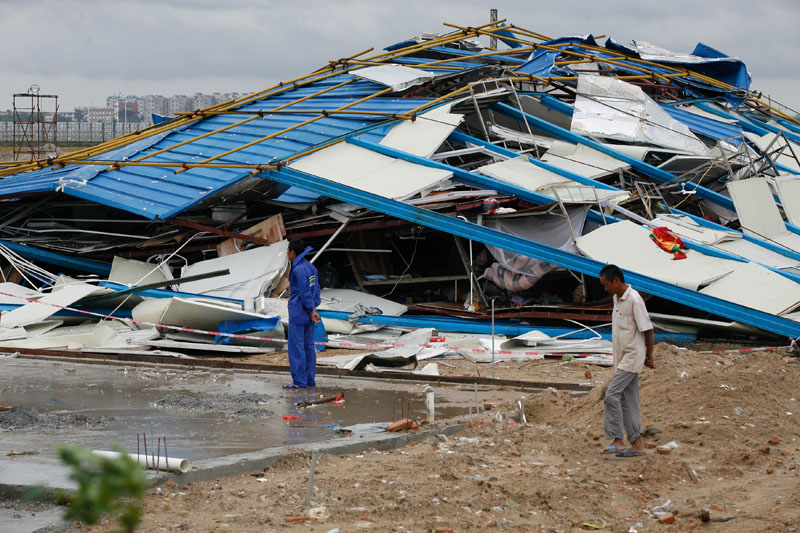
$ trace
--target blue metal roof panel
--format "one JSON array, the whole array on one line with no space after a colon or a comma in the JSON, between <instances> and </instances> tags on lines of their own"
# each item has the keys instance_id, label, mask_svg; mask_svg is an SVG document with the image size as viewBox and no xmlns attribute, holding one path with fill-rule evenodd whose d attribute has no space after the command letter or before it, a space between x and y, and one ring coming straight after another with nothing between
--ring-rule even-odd
<instances>
[{"instance_id":1,"label":"blue metal roof panel","mask_svg":"<svg viewBox=\"0 0 800 533\"><path fill-rule=\"evenodd\" d=\"M40 171L24 174L13 175L0 180L0 197L24 194L52 192L56 190L59 184L59 180L70 173L72 169L63 169L56 171L49 169L44 169Z\"/></svg>"},{"instance_id":2,"label":"blue metal roof panel","mask_svg":"<svg viewBox=\"0 0 800 533\"><path fill-rule=\"evenodd\" d=\"M250 169L194 168L176 175L174 167L150 167L128 166L113 170L100 162L136 158L164 149L169 150L146 160L152 163L196 163L292 127L296 128L217 159L217 163L266 164L306 150L316 145L380 122L393 122L385 116L364 114L346 114L326 116L302 126L297 125L319 115L306 113L290 114L269 115L172 149L176 144L190 140L241 120L248 115L217 115L151 138L144 139L98 157L98 165L73 165L58 172L46 171L10 177L0 182L0 194L12 195L24 192L43 192L56 190L63 180L74 180L62 186L64 193L118 208L150 218L167 218L198 203L249 175ZM337 109L383 89L380 85L362 80L357 80L346 86L293 105L293 109ZM271 109L353 77L342 75L242 106L245 111ZM404 113L429 103L432 99L377 97L369 101L352 106L351 110L389 113Z\"/></svg>"},{"instance_id":3,"label":"blue metal roof panel","mask_svg":"<svg viewBox=\"0 0 800 533\"><path fill-rule=\"evenodd\" d=\"M717 140L728 139L728 142L736 145L741 144L741 135L744 133L741 127L730 123L719 121L693 113L677 107L669 105L660 106L673 118L688 126L691 131L706 137Z\"/></svg>"}]
</instances>

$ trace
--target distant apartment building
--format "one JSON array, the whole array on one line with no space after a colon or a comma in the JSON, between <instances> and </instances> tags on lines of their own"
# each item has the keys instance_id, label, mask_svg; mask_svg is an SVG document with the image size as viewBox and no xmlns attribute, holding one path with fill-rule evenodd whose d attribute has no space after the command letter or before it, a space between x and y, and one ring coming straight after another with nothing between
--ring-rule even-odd
<instances>
[{"instance_id":1,"label":"distant apartment building","mask_svg":"<svg viewBox=\"0 0 800 533\"><path fill-rule=\"evenodd\" d=\"M189 97L185 95L175 95L169 98L168 97L167 115L174 116L180 112L189 112L193 110L193 100Z\"/></svg>"},{"instance_id":2,"label":"distant apartment building","mask_svg":"<svg viewBox=\"0 0 800 533\"><path fill-rule=\"evenodd\" d=\"M117 103L117 120L120 122L138 122L140 119L139 102L135 100L122 100Z\"/></svg>"},{"instance_id":3,"label":"distant apartment building","mask_svg":"<svg viewBox=\"0 0 800 533\"><path fill-rule=\"evenodd\" d=\"M244 97L247 93L232 92L224 93L215 92L211 94L197 93L191 96L183 95L174 95L169 97L151 94L140 96L129 95L125 97L119 94L106 97L106 107L94 107L76 108L83 120L90 122L136 122L140 121L147 124L152 124L152 115L173 116L182 112L191 112L199 109L203 109Z\"/></svg>"},{"instance_id":4,"label":"distant apartment building","mask_svg":"<svg viewBox=\"0 0 800 533\"><path fill-rule=\"evenodd\" d=\"M90 122L105 122L110 123L115 120L115 115L117 110L113 107L90 107L92 106L86 108L86 121Z\"/></svg>"},{"instance_id":5,"label":"distant apartment building","mask_svg":"<svg viewBox=\"0 0 800 533\"><path fill-rule=\"evenodd\" d=\"M147 95L142 98L141 105L141 111L142 117L145 122L150 122L152 119L152 114L163 115L168 115L168 99L161 95Z\"/></svg>"},{"instance_id":6,"label":"distant apartment building","mask_svg":"<svg viewBox=\"0 0 800 533\"><path fill-rule=\"evenodd\" d=\"M212 106L218 103L214 101L214 96L201 93L196 93L193 97L193 109L204 109Z\"/></svg>"}]
</instances>

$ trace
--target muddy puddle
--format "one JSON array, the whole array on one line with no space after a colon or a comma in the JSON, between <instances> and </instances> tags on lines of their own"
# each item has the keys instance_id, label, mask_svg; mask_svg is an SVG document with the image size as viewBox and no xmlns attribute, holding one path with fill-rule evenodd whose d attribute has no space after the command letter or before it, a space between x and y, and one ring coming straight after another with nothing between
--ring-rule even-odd
<instances>
[{"instance_id":1,"label":"muddy puddle","mask_svg":"<svg viewBox=\"0 0 800 533\"><path fill-rule=\"evenodd\" d=\"M411 410L423 417L425 397L421 385L379 383L321 376L316 389L285 391L280 388L289 376L216 370L178 370L164 367L73 364L34 359L14 358L0 361L0 406L15 407L14 412L3 412L11 422L0 422L0 451L32 452L43 458L54 458L53 445L66 442L75 443L94 449L108 449L113 442L133 451L143 451L145 432L149 448L157 437L166 437L170 457L185 457L191 461L334 438L341 435L339 428L359 424L392 421ZM344 403L301 408L296 404L340 394L344 396ZM436 411L439 419L464 413L466 409L448 406L442 402Z\"/></svg>"}]
</instances>

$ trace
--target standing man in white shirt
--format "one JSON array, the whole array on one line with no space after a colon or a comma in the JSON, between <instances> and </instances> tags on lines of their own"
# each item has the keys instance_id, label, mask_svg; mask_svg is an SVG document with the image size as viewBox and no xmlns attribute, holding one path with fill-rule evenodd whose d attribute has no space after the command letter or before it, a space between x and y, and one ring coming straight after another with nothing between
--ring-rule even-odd
<instances>
[{"instance_id":1,"label":"standing man in white shirt","mask_svg":"<svg viewBox=\"0 0 800 533\"><path fill-rule=\"evenodd\" d=\"M615 373L608 386L604 402L604 433L606 438L614 440L602 453L613 453L620 457L632 457L644 455L645 449L641 434L641 415L639 401L638 378L644 366L656 369L653 358L654 332L643 300L639 293L624 282L624 275L620 268L615 265L607 265L600 271L600 280L604 288L613 298L612 331L612 345L614 360ZM626 449L624 438L626 433L630 447Z\"/></svg>"}]
</instances>

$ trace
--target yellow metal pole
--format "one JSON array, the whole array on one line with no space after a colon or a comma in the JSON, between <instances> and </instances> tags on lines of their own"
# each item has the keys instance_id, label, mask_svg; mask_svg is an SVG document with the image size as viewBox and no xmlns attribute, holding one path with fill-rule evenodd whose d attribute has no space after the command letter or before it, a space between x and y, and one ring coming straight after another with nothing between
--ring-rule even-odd
<instances>
[{"instance_id":1,"label":"yellow metal pole","mask_svg":"<svg viewBox=\"0 0 800 533\"><path fill-rule=\"evenodd\" d=\"M189 123L198 119L186 119L172 120L160 125L153 125L147 128L125 135L86 149L73 152L69 156L90 157L94 155L98 155L130 142L133 137L144 138L164 132ZM273 91L270 96L293 88L297 82L306 82L300 85L312 83L331 76L323 76L319 79L308 79L317 77L322 72L331 70L331 67L327 66L312 73L285 82L281 82L267 89L236 100L221 103L210 107L209 110L213 109L228 108L262 98L267 93ZM9 170L13 172L0 171L0 175L40 169L54 164L58 165L66 156L61 156L48 160L38 160ZM370 48L349 57L354 58L374 49Z\"/></svg>"},{"instance_id":2,"label":"yellow metal pole","mask_svg":"<svg viewBox=\"0 0 800 533\"><path fill-rule=\"evenodd\" d=\"M231 129L242 125L262 117L255 115L247 118L187 140L178 143L149 154L133 159L133 161L142 161L151 157L156 156L174 149L199 140ZM355 80L351 79L321 90L276 108L272 111L278 111L286 108L290 106L352 83Z\"/></svg>"},{"instance_id":3,"label":"yellow metal pole","mask_svg":"<svg viewBox=\"0 0 800 533\"><path fill-rule=\"evenodd\" d=\"M251 102L267 96L272 96L279 93L325 79L352 70L347 68L337 72L334 67L328 65L311 73L285 82L281 82L269 88L242 98L210 107L209 110L226 109ZM190 123L199 119L186 117L173 120L161 125L154 125L147 128L89 148L71 153L70 156L89 157L103 153L130 142L132 137L143 139ZM385 62L389 60L439 45L461 40L470 34L476 35L473 29L467 30L462 29L461 34L455 32L408 47L395 52L384 52L366 59L381 59ZM58 158L37 161L0 170L0 176L44 168L53 165L63 166L66 157L62 156ZM372 50L371 48L343 59L348 61ZM504 21L500 21L476 27L481 28L488 27Z\"/></svg>"},{"instance_id":4,"label":"yellow metal pole","mask_svg":"<svg viewBox=\"0 0 800 533\"><path fill-rule=\"evenodd\" d=\"M535 50L537 47L525 47L523 48L518 48L509 50L495 51L475 54L467 56L461 56L428 62L418 65L421 67L438 65L444 63L455 61L462 61L465 59L502 55L509 55L517 53L529 52Z\"/></svg>"},{"instance_id":5,"label":"yellow metal pole","mask_svg":"<svg viewBox=\"0 0 800 533\"><path fill-rule=\"evenodd\" d=\"M136 159L133 161L140 161L148 158L212 135L241 125L251 121L259 117L253 117L207 133L153 153ZM332 90L353 82L355 80L351 79L334 86L323 89L312 94L294 101L275 108L276 111L320 95ZM353 69L344 69L341 71L333 71L333 67L326 67L330 72L307 83L320 81L339 74L348 72ZM278 92L282 92L293 87L289 83L280 85L279 90L270 94L271 97ZM392 57L398 57L410 53L408 49L404 49ZM248 97L248 98L238 100L242 105L256 99ZM423 48L436 46L436 44L429 42L425 42ZM214 106L208 110L217 110L220 106ZM348 60L365 52L360 53L345 59ZM262 94L266 92L262 90Z\"/></svg>"},{"instance_id":6,"label":"yellow metal pole","mask_svg":"<svg viewBox=\"0 0 800 533\"><path fill-rule=\"evenodd\" d=\"M250 169L264 170L269 169L276 169L277 167L273 165L253 164L221 163L212 164L196 163L164 162L149 163L145 162L125 161L102 161L74 159L76 160L67 160L65 164L72 164L94 166L106 166L111 167L107 170L128 166L167 168L182 168L186 169L198 167L209 168Z\"/></svg>"},{"instance_id":7,"label":"yellow metal pole","mask_svg":"<svg viewBox=\"0 0 800 533\"><path fill-rule=\"evenodd\" d=\"M502 29L510 31L517 33L521 33L526 34L531 37L537 39L545 41L553 40L551 39L553 38L539 33L513 24L509 24L508 26L502 28Z\"/></svg>"},{"instance_id":8,"label":"yellow metal pole","mask_svg":"<svg viewBox=\"0 0 800 533\"><path fill-rule=\"evenodd\" d=\"M324 109L300 109L296 110L286 109L275 109L271 110L258 111L244 110L222 111L207 111L185 112L177 113L177 115L197 115L205 117L221 115L257 115L261 117L274 114L325 114L330 115L343 114L378 116L390 118L411 119L411 115L394 113L370 111L348 110Z\"/></svg>"},{"instance_id":9,"label":"yellow metal pole","mask_svg":"<svg viewBox=\"0 0 800 533\"><path fill-rule=\"evenodd\" d=\"M800 125L800 121L797 119L789 115L758 98L751 98L749 99L769 109L778 114L783 118L792 122L795 124Z\"/></svg>"},{"instance_id":10,"label":"yellow metal pole","mask_svg":"<svg viewBox=\"0 0 800 533\"><path fill-rule=\"evenodd\" d=\"M202 161L199 163L207 163L222 158L260 143L316 121L322 119L326 115L320 115L307 120L264 137L255 140ZM345 105L338 109L346 109L387 93L392 91L391 87L383 90ZM180 174L180 170L175 172Z\"/></svg>"},{"instance_id":11,"label":"yellow metal pole","mask_svg":"<svg viewBox=\"0 0 800 533\"><path fill-rule=\"evenodd\" d=\"M378 66L385 65L387 62L372 62L356 60L351 60L353 61L348 61L348 64L363 66ZM452 70L463 70L463 67L443 66L442 65L441 69ZM428 63L418 65L414 65L415 68L428 65Z\"/></svg>"},{"instance_id":12,"label":"yellow metal pole","mask_svg":"<svg viewBox=\"0 0 800 533\"><path fill-rule=\"evenodd\" d=\"M577 44L576 46L590 50L601 51L605 53L615 53L627 61L641 65L654 66L671 70L681 76L690 75L704 81L725 89L734 89L735 87L720 81L686 69L680 69L641 59L632 57L622 54L604 49L583 44ZM543 49L558 51L566 55L571 55L587 59L593 58L597 61L617 65L619 66L620 60L607 58L600 58L587 54L570 50L563 50L554 46L538 44L536 47ZM653 72L644 67L632 65L623 65L629 68L633 68L650 73L653 77L662 78L672 77L671 76ZM493 35L495 30L480 30L480 34ZM505 37L504 38L524 44L529 44L526 41Z\"/></svg>"}]
</instances>

